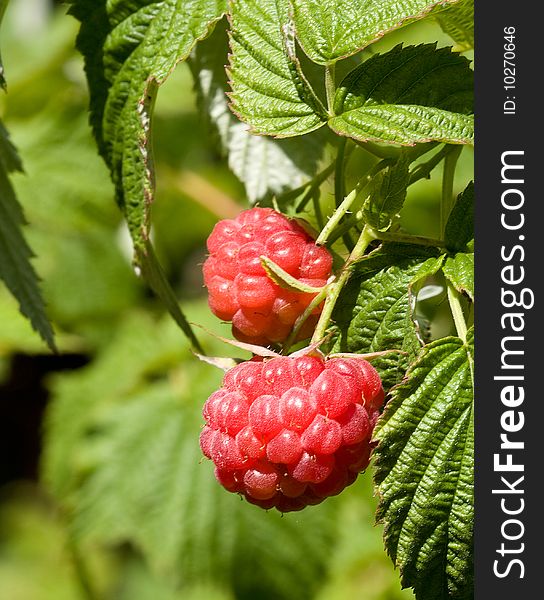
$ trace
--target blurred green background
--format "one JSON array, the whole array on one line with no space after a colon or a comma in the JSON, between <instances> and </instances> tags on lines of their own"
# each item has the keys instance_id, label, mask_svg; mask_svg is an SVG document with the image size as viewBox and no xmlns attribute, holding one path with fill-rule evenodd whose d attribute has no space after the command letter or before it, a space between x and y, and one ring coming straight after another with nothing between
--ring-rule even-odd
<instances>
[{"instance_id":1,"label":"blurred green background","mask_svg":"<svg viewBox=\"0 0 544 600\"><path fill-rule=\"evenodd\" d=\"M300 513L281 515L261 511L219 488L214 481L211 464L201 460L198 445L201 405L221 380L221 372L196 360L182 335L131 268L131 244L115 204L107 170L99 157L87 122L87 92L82 61L73 48L78 26L62 4L39 0L16 0L10 3L0 35L9 93L0 95L0 112L27 171L12 178L29 223L25 233L37 257L35 261L61 353L53 357L19 314L15 300L0 285L0 600L164 600L234 599L399 600L412 597L411 591L401 591L398 576L383 550L380 526L373 526L375 504L368 472L340 496ZM182 64L160 92L155 116L155 144L158 192L153 214L153 235L160 258L190 320L224 336L230 333L207 310L199 266L205 257L205 240L216 220L233 216L245 206L243 186L229 171L197 110L189 70ZM440 175L439 171L432 180L414 186L406 207L404 226L415 234L436 235ZM385 40L388 47L402 39L449 42L435 25L423 23ZM432 322L435 336L443 335L451 325L442 295L420 308ZM242 354L204 334L200 334L210 354L233 356ZM470 178L473 157L463 152L458 189ZM332 200L331 191L325 189L324 202Z\"/></svg>"}]
</instances>

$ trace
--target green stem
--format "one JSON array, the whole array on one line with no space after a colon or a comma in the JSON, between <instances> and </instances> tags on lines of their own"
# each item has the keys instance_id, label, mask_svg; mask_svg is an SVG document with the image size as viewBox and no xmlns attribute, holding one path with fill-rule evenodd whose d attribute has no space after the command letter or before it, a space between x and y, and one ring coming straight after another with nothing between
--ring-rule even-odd
<instances>
[{"instance_id":1,"label":"green stem","mask_svg":"<svg viewBox=\"0 0 544 600\"><path fill-rule=\"evenodd\" d=\"M314 298L302 314L300 315L296 321L292 331L282 348L282 354L286 355L296 339L302 327L306 321L311 315L314 310L325 299L327 292L327 286L325 286Z\"/></svg>"},{"instance_id":2,"label":"green stem","mask_svg":"<svg viewBox=\"0 0 544 600\"><path fill-rule=\"evenodd\" d=\"M417 166L410 175L409 186L422 179L428 179L431 173L434 169L448 154L451 151L449 146L444 146L441 150L434 155L430 160Z\"/></svg>"},{"instance_id":3,"label":"green stem","mask_svg":"<svg viewBox=\"0 0 544 600\"><path fill-rule=\"evenodd\" d=\"M335 305L341 292L351 275L355 263L362 258L368 246L374 239L373 235L369 232L369 228L365 226L356 244L341 271L337 279L327 287L327 295L324 306L312 338L311 343L316 343L323 339L330 322Z\"/></svg>"},{"instance_id":4,"label":"green stem","mask_svg":"<svg viewBox=\"0 0 544 600\"><path fill-rule=\"evenodd\" d=\"M358 211L337 227L340 221L350 209L351 205L355 202L356 198L362 194L374 176L379 172L391 164L391 159L384 159L373 166L369 172L359 182L354 190L345 198L336 211L331 217L318 239L321 239L322 245L327 241L329 246L364 219L364 214L362 210ZM354 196L351 195L355 192Z\"/></svg>"},{"instance_id":5,"label":"green stem","mask_svg":"<svg viewBox=\"0 0 544 600\"><path fill-rule=\"evenodd\" d=\"M466 342L467 330L467 326L465 320L463 311L460 300L460 295L450 282L447 283L447 293L451 311L458 336L463 342Z\"/></svg>"},{"instance_id":6,"label":"green stem","mask_svg":"<svg viewBox=\"0 0 544 600\"><path fill-rule=\"evenodd\" d=\"M401 155L402 148L395 146L382 146L370 141L362 142L355 140L356 144L374 156L382 159L387 158L392 158L396 159Z\"/></svg>"},{"instance_id":7,"label":"green stem","mask_svg":"<svg viewBox=\"0 0 544 600\"><path fill-rule=\"evenodd\" d=\"M383 241L418 245L436 247L444 247L444 241L437 239L401 233L399 232L382 232L372 229L372 232L376 239L379 239Z\"/></svg>"},{"instance_id":8,"label":"green stem","mask_svg":"<svg viewBox=\"0 0 544 600\"><path fill-rule=\"evenodd\" d=\"M325 66L325 85L328 111L330 116L334 116L333 103L334 105L335 87L335 63Z\"/></svg>"},{"instance_id":9,"label":"green stem","mask_svg":"<svg viewBox=\"0 0 544 600\"><path fill-rule=\"evenodd\" d=\"M326 244L329 237L332 233L351 206L355 200L358 194L358 189L354 188L350 193L343 201L337 209L329 219L327 223L320 233L316 241L317 246Z\"/></svg>"},{"instance_id":10,"label":"green stem","mask_svg":"<svg viewBox=\"0 0 544 600\"><path fill-rule=\"evenodd\" d=\"M345 191L345 168L346 164L345 157L347 138L342 138L339 144L336 161L334 187L335 205L337 209L344 203ZM350 253L355 245L348 230L342 236L344 244ZM340 223L344 218L344 214L340 214L339 221Z\"/></svg>"},{"instance_id":11,"label":"green stem","mask_svg":"<svg viewBox=\"0 0 544 600\"><path fill-rule=\"evenodd\" d=\"M456 165L463 148L462 146L450 146L445 158L444 165L442 185L442 199L440 207L440 231L442 236L444 235L445 227L453 205L453 189Z\"/></svg>"}]
</instances>

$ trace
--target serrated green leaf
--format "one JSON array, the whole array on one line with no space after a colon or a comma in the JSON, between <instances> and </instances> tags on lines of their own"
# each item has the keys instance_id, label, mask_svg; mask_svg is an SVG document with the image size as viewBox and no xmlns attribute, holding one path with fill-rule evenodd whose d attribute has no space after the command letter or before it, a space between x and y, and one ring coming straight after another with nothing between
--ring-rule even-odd
<instances>
[{"instance_id":1,"label":"serrated green leaf","mask_svg":"<svg viewBox=\"0 0 544 600\"><path fill-rule=\"evenodd\" d=\"M399 159L391 166L379 172L372 180L369 191L369 197L363 208L364 219L366 223L379 231L386 231L400 211L406 198L407 188L410 178L409 173L410 157L404 152Z\"/></svg>"},{"instance_id":2,"label":"serrated green leaf","mask_svg":"<svg viewBox=\"0 0 544 600\"><path fill-rule=\"evenodd\" d=\"M458 253L451 257L447 257L443 266L443 271L445 276L459 292L467 294L472 301L474 301L474 253Z\"/></svg>"},{"instance_id":3,"label":"serrated green leaf","mask_svg":"<svg viewBox=\"0 0 544 600\"><path fill-rule=\"evenodd\" d=\"M136 259L144 271L152 276L150 283L157 294L161 297L184 332L191 330L149 245L150 211L154 190L150 138L153 106L158 89L179 62L186 59L198 40L207 36L214 23L221 18L226 9L226 0L197 0L180 4L177 0L146 2L136 1L103 3L99 8L94 0L73 0L71 12L82 24L76 46L84 55L91 96L91 121L100 150L108 165L116 188L117 200L125 215L134 244Z\"/></svg>"},{"instance_id":4,"label":"serrated green leaf","mask_svg":"<svg viewBox=\"0 0 544 600\"><path fill-rule=\"evenodd\" d=\"M325 110L302 73L295 54L295 47L289 22L289 0L237 0L231 4L230 29L231 51L229 70L231 89L231 109L257 133L279 137L288 137L306 134L319 128L325 123Z\"/></svg>"},{"instance_id":5,"label":"serrated green leaf","mask_svg":"<svg viewBox=\"0 0 544 600\"><path fill-rule=\"evenodd\" d=\"M292 0L297 36L306 54L316 63L327 65L358 52L387 33L416 20L423 18L436 6L448 3L451 0Z\"/></svg>"},{"instance_id":6,"label":"serrated green leaf","mask_svg":"<svg viewBox=\"0 0 544 600\"><path fill-rule=\"evenodd\" d=\"M229 167L244 184L249 202L254 203L299 187L311 179L316 172L323 153L324 141L321 131L289 139L274 139L268 136L251 135L246 124L238 120L228 107L227 95L228 85L225 69L228 51L228 40L226 30L223 23L217 25L212 35L196 46L189 63L192 69L201 109L206 114L219 138L220 145L227 158Z\"/></svg>"},{"instance_id":7,"label":"serrated green leaf","mask_svg":"<svg viewBox=\"0 0 544 600\"><path fill-rule=\"evenodd\" d=\"M18 302L21 313L28 318L33 328L42 338L51 350L55 350L54 334L51 325L46 316L45 307L39 286L39 279L30 261L34 255L23 235L21 227L26 224L22 208L17 199L8 175L10 171L22 169L22 165L2 123L0 121L0 278L6 285Z\"/></svg>"},{"instance_id":8,"label":"serrated green leaf","mask_svg":"<svg viewBox=\"0 0 544 600\"><path fill-rule=\"evenodd\" d=\"M357 265L355 271L338 299L333 317L336 324L335 339L332 352L343 352L366 353L388 350L400 351L372 361L380 373L386 390L398 383L404 375L408 366L419 352L421 345L419 340L417 327L413 319L413 307L414 299L410 292L411 282L427 259L437 254L437 250L405 245L403 246L390 244L372 254Z\"/></svg>"},{"instance_id":9,"label":"serrated green leaf","mask_svg":"<svg viewBox=\"0 0 544 600\"><path fill-rule=\"evenodd\" d=\"M458 196L455 204L448 218L445 230L444 241L447 248L453 251L461 251L466 250L467 245L474 237L474 183L470 182L464 191Z\"/></svg>"},{"instance_id":10,"label":"serrated green leaf","mask_svg":"<svg viewBox=\"0 0 544 600\"><path fill-rule=\"evenodd\" d=\"M473 73L466 58L451 52L449 48L437 49L435 43L404 47L399 45L387 53L373 56L351 72L341 83L336 93L334 104L335 116L329 119L329 126L337 133L362 141L377 141L407 145L432 141L466 144L473 144L474 130L474 121L471 115L473 95Z\"/></svg>"},{"instance_id":11,"label":"serrated green leaf","mask_svg":"<svg viewBox=\"0 0 544 600\"><path fill-rule=\"evenodd\" d=\"M466 51L474 48L474 0L462 0L451 6L440 7L435 10L437 20L444 32L450 36L456 43L456 49L460 51Z\"/></svg>"},{"instance_id":12,"label":"serrated green leaf","mask_svg":"<svg viewBox=\"0 0 544 600\"><path fill-rule=\"evenodd\" d=\"M473 523L473 332L471 328L466 343L455 337L443 338L426 346L418 360L409 370L406 381L393 391L393 397L376 426L375 437L379 442L375 452L375 481L380 498L377 519L385 524L384 537L386 548L396 566L400 568L402 586L415 588L417 600L469 600L473 595L472 579L473 575L472 541Z\"/></svg>"},{"instance_id":13,"label":"serrated green leaf","mask_svg":"<svg viewBox=\"0 0 544 600\"><path fill-rule=\"evenodd\" d=\"M303 283L282 269L282 268L267 257L263 255L260 259L261 264L266 273L271 280L278 285L283 288L294 292L311 293L315 294L320 292L324 288L317 288Z\"/></svg>"},{"instance_id":14,"label":"serrated green leaf","mask_svg":"<svg viewBox=\"0 0 544 600\"><path fill-rule=\"evenodd\" d=\"M437 257L431 257L421 264L421 266L412 279L410 283L413 285L437 273L441 268L446 256L445 254L442 254Z\"/></svg>"}]
</instances>

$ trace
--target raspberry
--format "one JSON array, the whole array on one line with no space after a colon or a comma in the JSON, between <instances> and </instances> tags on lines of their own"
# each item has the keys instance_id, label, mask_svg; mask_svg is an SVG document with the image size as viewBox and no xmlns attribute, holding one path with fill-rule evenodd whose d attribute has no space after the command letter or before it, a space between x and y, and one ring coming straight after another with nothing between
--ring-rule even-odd
<instances>
[{"instance_id":1,"label":"raspberry","mask_svg":"<svg viewBox=\"0 0 544 600\"><path fill-rule=\"evenodd\" d=\"M213 313L222 320L232 322L233 335L241 341L261 345L282 342L288 337L296 320L305 310L316 294L289 291L275 284L267 275L260 262L260 256L266 256L299 281L316 288L324 286L331 273L332 257L326 249L316 245L314 239L296 222L269 208L254 208L242 212L234 220L225 220L218 222L207 240L209 255L203 266L204 283L208 290L209 306ZM299 335L299 340L310 336L321 310L319 306L306 322Z\"/></svg>"},{"instance_id":2,"label":"raspberry","mask_svg":"<svg viewBox=\"0 0 544 600\"><path fill-rule=\"evenodd\" d=\"M241 494L251 503L266 509L275 508L282 512L300 510L306 506L320 503L327 497L336 495L356 480L358 474L367 467L372 449L371 438L373 428L384 400L384 392L378 372L363 358L329 359L304 356L245 361L225 373L222 387L208 398L202 411L206 423L199 438L203 454L214 462L216 479L228 491Z\"/></svg>"}]
</instances>

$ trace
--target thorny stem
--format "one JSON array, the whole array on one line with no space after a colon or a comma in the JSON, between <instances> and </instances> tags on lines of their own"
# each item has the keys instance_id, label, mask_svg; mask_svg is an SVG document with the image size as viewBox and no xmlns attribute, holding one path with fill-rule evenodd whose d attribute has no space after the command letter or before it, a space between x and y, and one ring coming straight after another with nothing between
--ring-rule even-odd
<instances>
[{"instance_id":1,"label":"thorny stem","mask_svg":"<svg viewBox=\"0 0 544 600\"><path fill-rule=\"evenodd\" d=\"M440 206L440 231L442 236L444 235L445 227L450 213L453 206L453 189L456 165L463 148L462 146L450 146L445 158L442 185L442 198Z\"/></svg>"},{"instance_id":2,"label":"thorny stem","mask_svg":"<svg viewBox=\"0 0 544 600\"><path fill-rule=\"evenodd\" d=\"M460 295L450 282L447 283L447 293L451 311L458 336L463 342L466 342L467 330L467 325L465 321L464 315L460 301Z\"/></svg>"},{"instance_id":3,"label":"thorny stem","mask_svg":"<svg viewBox=\"0 0 544 600\"><path fill-rule=\"evenodd\" d=\"M353 269L353 265L362 258L368 246L374 239L373 235L369 232L369 228L365 226L356 244L341 271L337 279L327 287L327 294L324 306L310 343L318 343L324 336L330 322L333 311L339 296L343 288L349 279Z\"/></svg>"},{"instance_id":4,"label":"thorny stem","mask_svg":"<svg viewBox=\"0 0 544 600\"><path fill-rule=\"evenodd\" d=\"M387 167L391 163L390 159L384 159L375 165L366 176L361 179L355 188L343 201L338 207L334 214L330 218L316 241L317 244L324 244L327 242L331 244L351 229L364 217L363 210L359 211L346 220L342 225L338 226L342 219L350 209L352 205L360 194L364 191L374 176L380 171ZM347 248L351 251L352 248Z\"/></svg>"},{"instance_id":5,"label":"thorny stem","mask_svg":"<svg viewBox=\"0 0 544 600\"><path fill-rule=\"evenodd\" d=\"M324 245L328 240L333 231L354 202L360 190L359 191L356 186L348 195L329 219L327 223L320 233L316 241L316 245Z\"/></svg>"}]
</instances>

